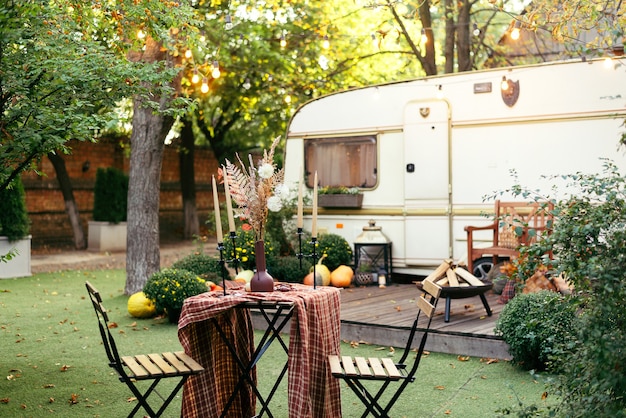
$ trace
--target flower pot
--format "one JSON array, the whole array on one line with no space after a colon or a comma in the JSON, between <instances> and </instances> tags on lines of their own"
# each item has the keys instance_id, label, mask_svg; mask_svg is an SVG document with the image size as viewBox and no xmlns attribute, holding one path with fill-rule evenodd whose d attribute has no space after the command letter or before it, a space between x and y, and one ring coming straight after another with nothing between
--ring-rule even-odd
<instances>
[{"instance_id":1,"label":"flower pot","mask_svg":"<svg viewBox=\"0 0 626 418\"><path fill-rule=\"evenodd\" d=\"M0 236L0 254L4 255L13 249L17 250L17 254L12 259L7 261L6 263L0 262L0 279L5 278L11 278L31 276L31 237L30 235L24 238L10 242L6 236Z\"/></svg>"},{"instance_id":2,"label":"flower pot","mask_svg":"<svg viewBox=\"0 0 626 418\"><path fill-rule=\"evenodd\" d=\"M264 240L259 240L255 242L255 251L256 271L250 282L250 290L253 292L270 292L274 291L274 281L271 275L266 270L266 263L264 245Z\"/></svg>"},{"instance_id":3,"label":"flower pot","mask_svg":"<svg viewBox=\"0 0 626 418\"><path fill-rule=\"evenodd\" d=\"M330 207L359 208L362 206L363 194L320 194L318 197L318 205L322 207Z\"/></svg>"},{"instance_id":4,"label":"flower pot","mask_svg":"<svg viewBox=\"0 0 626 418\"><path fill-rule=\"evenodd\" d=\"M126 222L114 223L98 221L88 221L88 251L126 251L127 230L127 226Z\"/></svg>"}]
</instances>

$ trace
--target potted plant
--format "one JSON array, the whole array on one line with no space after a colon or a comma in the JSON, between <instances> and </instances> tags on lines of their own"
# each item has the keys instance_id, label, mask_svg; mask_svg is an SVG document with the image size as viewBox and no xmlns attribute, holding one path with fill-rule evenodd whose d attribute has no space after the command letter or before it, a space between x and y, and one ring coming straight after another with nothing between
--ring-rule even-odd
<instances>
[{"instance_id":1,"label":"potted plant","mask_svg":"<svg viewBox=\"0 0 626 418\"><path fill-rule=\"evenodd\" d=\"M374 271L375 267L371 261L363 259L361 259L359 264L356 269L354 280L357 285L367 285L371 284L375 282L377 278L377 272Z\"/></svg>"},{"instance_id":2,"label":"potted plant","mask_svg":"<svg viewBox=\"0 0 626 418\"><path fill-rule=\"evenodd\" d=\"M29 221L25 201L25 194L23 185L20 177L16 177L8 188L0 191L0 264L2 264L0 271L0 278L9 278L31 276L31 271L30 259L31 253L31 237L29 234Z\"/></svg>"},{"instance_id":3,"label":"potted plant","mask_svg":"<svg viewBox=\"0 0 626 418\"><path fill-rule=\"evenodd\" d=\"M327 207L331 208L335 207L352 208L359 208L362 206L363 194L359 192L359 189L355 187L350 188L343 186L327 186L319 189L318 195L318 205L322 207Z\"/></svg>"},{"instance_id":4,"label":"potted plant","mask_svg":"<svg viewBox=\"0 0 626 418\"><path fill-rule=\"evenodd\" d=\"M126 225L127 205L128 183L128 176L117 168L110 167L108 168L98 168L96 175L96 180L94 188L94 201L93 220L88 222L88 250L93 251L125 251L127 234Z\"/></svg>"},{"instance_id":5,"label":"potted plant","mask_svg":"<svg viewBox=\"0 0 626 418\"><path fill-rule=\"evenodd\" d=\"M147 298L153 301L158 314L167 313L169 321L173 323L177 323L185 299L199 294L209 290L205 281L189 270L169 268L152 274L144 286L143 291Z\"/></svg>"}]
</instances>

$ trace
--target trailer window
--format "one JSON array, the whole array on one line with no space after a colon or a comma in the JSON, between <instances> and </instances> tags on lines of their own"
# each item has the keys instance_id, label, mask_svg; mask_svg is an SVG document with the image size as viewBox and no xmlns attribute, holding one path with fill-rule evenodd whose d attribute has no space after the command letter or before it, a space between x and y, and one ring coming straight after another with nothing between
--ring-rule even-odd
<instances>
[{"instance_id":1,"label":"trailer window","mask_svg":"<svg viewBox=\"0 0 626 418\"><path fill-rule=\"evenodd\" d=\"M306 139L304 144L305 154L305 168L307 175L307 186L313 187L314 172L318 172L318 186L322 187L329 186L340 186L366 188L371 188L375 186L377 181L377 156L376 135L362 136Z\"/></svg>"}]
</instances>

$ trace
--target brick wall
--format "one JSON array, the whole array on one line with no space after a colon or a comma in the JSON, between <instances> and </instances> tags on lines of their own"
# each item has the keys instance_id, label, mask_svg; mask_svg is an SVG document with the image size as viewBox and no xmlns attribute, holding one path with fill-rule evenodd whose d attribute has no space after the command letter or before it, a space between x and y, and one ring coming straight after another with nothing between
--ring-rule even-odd
<instances>
[{"instance_id":1,"label":"brick wall","mask_svg":"<svg viewBox=\"0 0 626 418\"><path fill-rule=\"evenodd\" d=\"M32 172L26 173L22 176L26 192L26 203L31 223L32 244L34 248L49 246L73 245L73 234L65 209L65 203L52 165L47 157L42 159L37 168L43 174L39 176ZM93 207L93 190L97 168L116 167L128 173L129 163L129 154L128 142L120 139L101 139L98 143L70 141L71 154L63 156L73 188L74 198L78 206L85 233L87 235L87 222L91 220ZM179 156L175 145L167 145L164 152L161 180L160 211L160 229L162 240L170 240L181 239L183 230L182 199L180 191ZM196 148L195 155L196 202L202 227L213 207L211 184L211 175L217 172L218 163L211 150Z\"/></svg>"}]
</instances>

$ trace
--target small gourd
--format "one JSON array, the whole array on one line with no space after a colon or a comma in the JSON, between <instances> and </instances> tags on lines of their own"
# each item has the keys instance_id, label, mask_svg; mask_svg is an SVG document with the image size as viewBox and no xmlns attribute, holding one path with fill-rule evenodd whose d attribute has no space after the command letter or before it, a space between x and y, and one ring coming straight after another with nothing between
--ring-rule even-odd
<instances>
[{"instance_id":1,"label":"small gourd","mask_svg":"<svg viewBox=\"0 0 626 418\"><path fill-rule=\"evenodd\" d=\"M354 277L354 272L351 267L345 265L341 265L331 272L330 278L330 282L332 286L344 288L351 286L353 275Z\"/></svg>"},{"instance_id":2,"label":"small gourd","mask_svg":"<svg viewBox=\"0 0 626 418\"><path fill-rule=\"evenodd\" d=\"M130 296L128 300L127 307L128 311L130 315L136 318L150 318L156 314L156 308L153 302L142 292L138 292Z\"/></svg>"},{"instance_id":3,"label":"small gourd","mask_svg":"<svg viewBox=\"0 0 626 418\"><path fill-rule=\"evenodd\" d=\"M326 255L323 255L315 266L315 272L316 278L315 282L316 286L330 286L330 277L331 273L327 266L323 265L322 262ZM309 286L313 286L313 267L311 267L310 273L305 276L302 283Z\"/></svg>"}]
</instances>

